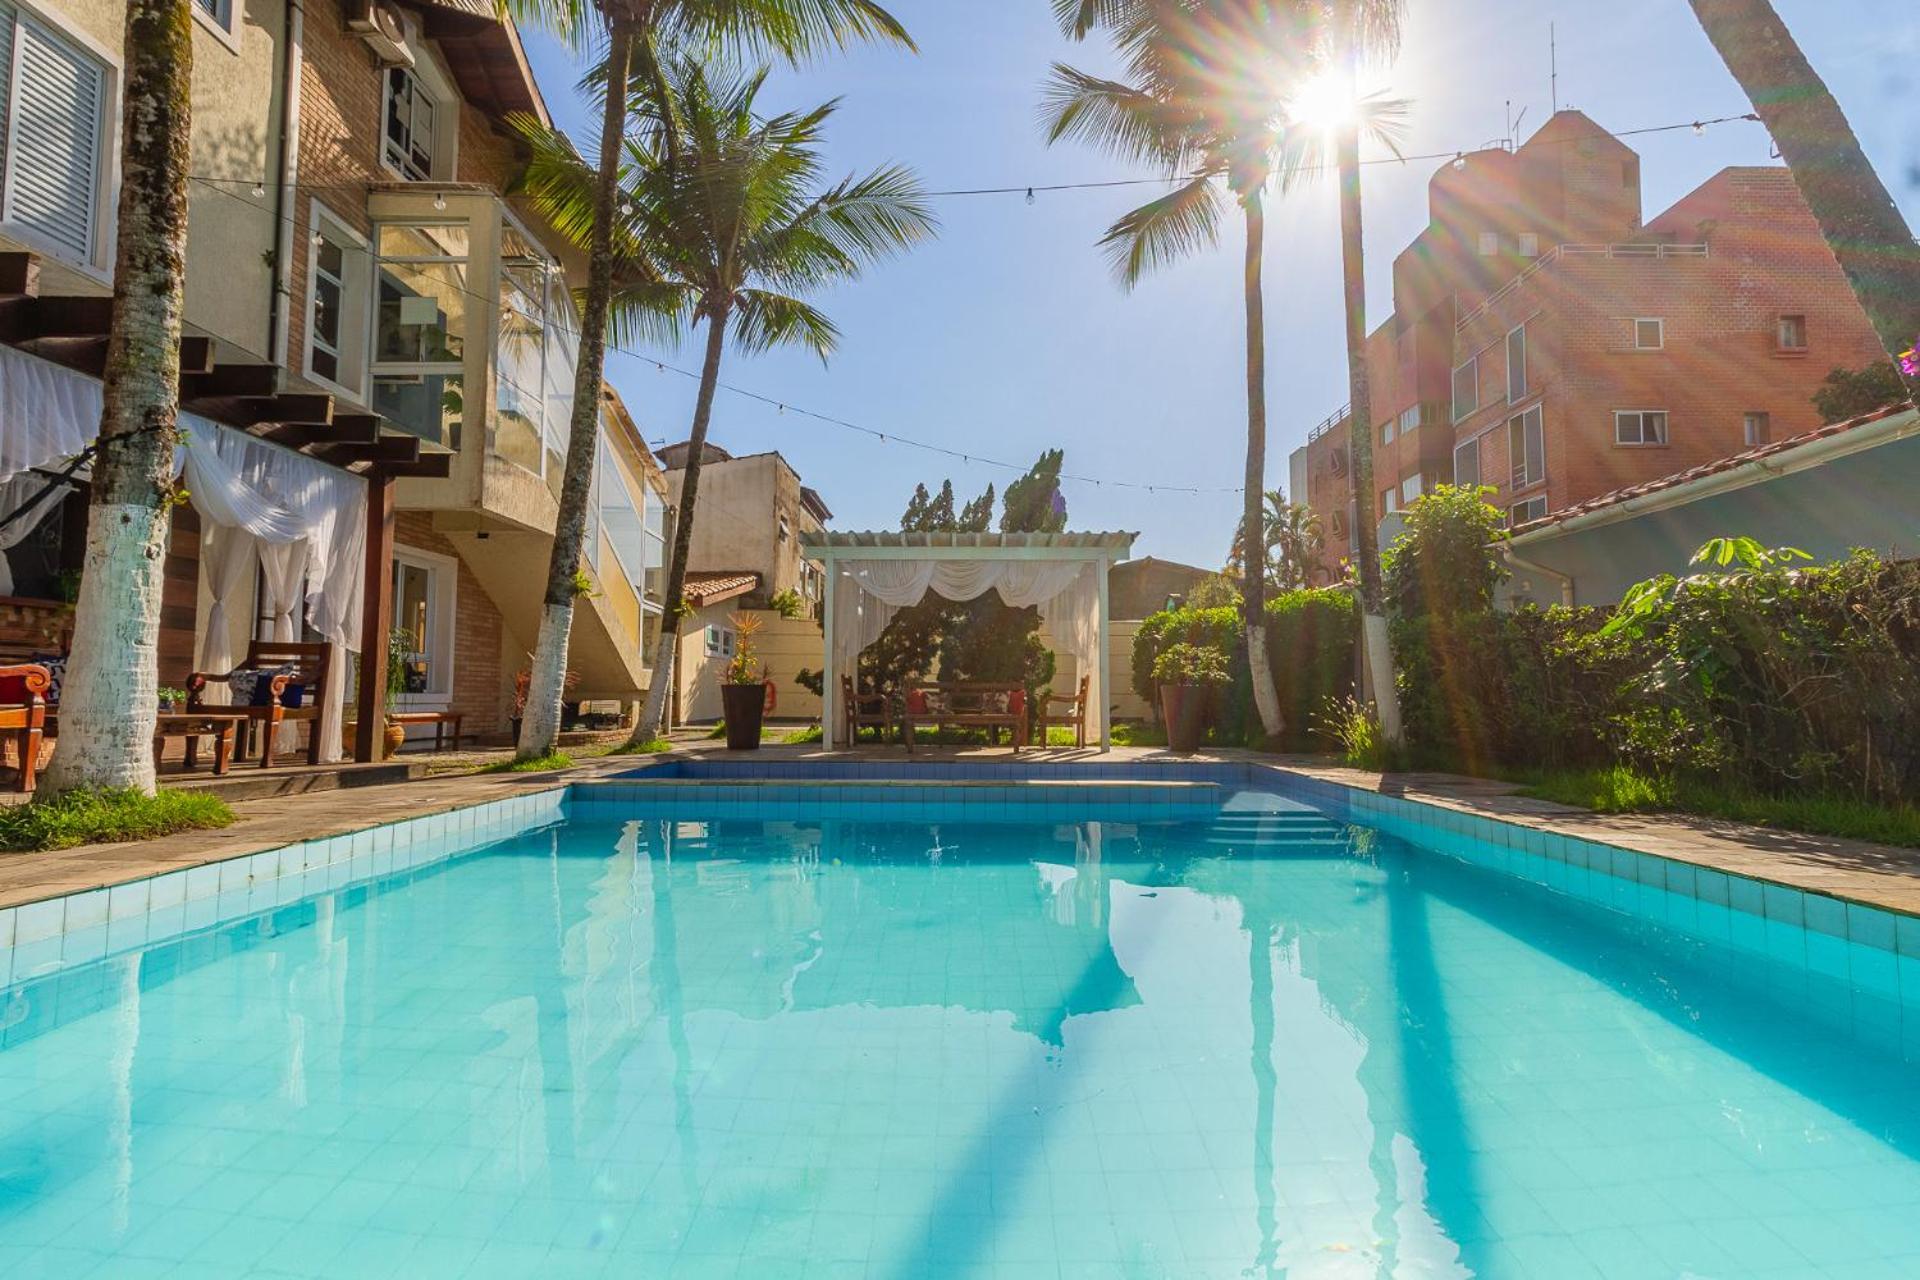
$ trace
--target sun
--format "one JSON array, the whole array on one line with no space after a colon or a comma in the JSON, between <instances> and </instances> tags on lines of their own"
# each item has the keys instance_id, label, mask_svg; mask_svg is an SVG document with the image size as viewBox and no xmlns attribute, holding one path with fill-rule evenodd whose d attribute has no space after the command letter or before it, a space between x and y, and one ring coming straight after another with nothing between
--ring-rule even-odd
<instances>
[{"instance_id":1,"label":"sun","mask_svg":"<svg viewBox=\"0 0 1920 1280\"><path fill-rule=\"evenodd\" d=\"M1354 119L1356 112L1356 99L1351 77L1335 72L1324 72L1306 81L1286 97L1284 112L1287 122L1330 134Z\"/></svg>"}]
</instances>

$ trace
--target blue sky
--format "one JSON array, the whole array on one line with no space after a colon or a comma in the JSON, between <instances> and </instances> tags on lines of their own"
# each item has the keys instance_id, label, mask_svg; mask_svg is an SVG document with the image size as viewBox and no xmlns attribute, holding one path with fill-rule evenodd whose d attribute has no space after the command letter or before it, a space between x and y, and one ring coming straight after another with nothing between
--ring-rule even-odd
<instances>
[{"instance_id":1,"label":"blue sky","mask_svg":"<svg viewBox=\"0 0 1920 1280\"><path fill-rule=\"evenodd\" d=\"M1238 484L1245 456L1237 234L1127 294L1114 283L1093 242L1142 192L1123 189L939 200L941 238L819 299L842 329L841 349L828 366L799 351L727 359L725 382L894 435L1024 464L1045 447L1065 448L1068 472L1132 483L1220 489ZM1110 158L1073 143L1047 148L1035 122L1040 84L1056 58L1099 69L1106 51L1068 43L1051 23L1048 0L896 0L921 53L867 48L774 78L767 100L779 108L841 97L829 158L845 170L898 161L914 166L929 189L1027 185L1138 176ZM1509 99L1526 135L1549 114L1548 27L1557 22L1560 100L1616 131L1739 113L1750 109L1681 0L1615 0L1601 7L1564 0L1412 0L1405 49L1389 80L1413 105L1404 152L1468 150L1502 136ZM1324 182L1271 203L1268 230L1269 484L1285 484L1287 454L1346 397L1334 187ZM1920 223L1920 27L1891 0L1774 0L1841 104L1912 223ZM1014 473L879 441L722 391L716 402L711 438L736 454L778 448L827 499L841 528L894 527L915 483L951 477L964 496ZM1238 494L1150 492L1073 482L1066 490L1072 528L1137 530L1136 553L1217 566L1236 522ZM1637 137L1649 218L1725 165L1769 163L1769 139L1758 124ZM1368 167L1365 178L1371 325L1387 314L1392 256L1426 224L1425 184L1436 162ZM683 440L691 417L693 382L617 353L608 370L650 440ZM575 89L579 69L566 49L530 33L531 58L555 115L591 155L594 125ZM697 347L656 353L670 364L695 367Z\"/></svg>"}]
</instances>

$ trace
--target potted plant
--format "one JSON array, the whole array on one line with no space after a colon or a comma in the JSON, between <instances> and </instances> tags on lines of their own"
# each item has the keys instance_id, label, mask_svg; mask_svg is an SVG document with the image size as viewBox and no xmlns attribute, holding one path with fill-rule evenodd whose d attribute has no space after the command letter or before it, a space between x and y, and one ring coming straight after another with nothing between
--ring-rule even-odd
<instances>
[{"instance_id":1,"label":"potted plant","mask_svg":"<svg viewBox=\"0 0 1920 1280\"><path fill-rule=\"evenodd\" d=\"M157 690L158 708L161 714L176 714L186 707L188 696L184 690L167 686L162 686Z\"/></svg>"},{"instance_id":2,"label":"potted plant","mask_svg":"<svg viewBox=\"0 0 1920 1280\"><path fill-rule=\"evenodd\" d=\"M383 732L384 758L392 758L403 746L406 735L405 726L394 718L398 710L396 699L408 692L408 664L412 661L413 653L412 635L406 628L396 627L389 631L386 676L386 696L383 709L384 721Z\"/></svg>"},{"instance_id":3,"label":"potted plant","mask_svg":"<svg viewBox=\"0 0 1920 1280\"><path fill-rule=\"evenodd\" d=\"M732 750L750 750L759 748L763 721L773 697L773 683L766 678L763 666L758 658L755 638L762 621L752 614L736 614L731 620L736 632L735 652L723 670L721 691L728 746Z\"/></svg>"},{"instance_id":4,"label":"potted plant","mask_svg":"<svg viewBox=\"0 0 1920 1280\"><path fill-rule=\"evenodd\" d=\"M530 669L522 668L513 677L513 714L510 721L510 732L515 744L519 740L522 721L531 686L532 675ZM575 690L580 679L577 672L568 669L563 675L563 698ZM569 727L565 709L567 705L563 700L563 730Z\"/></svg>"},{"instance_id":5,"label":"potted plant","mask_svg":"<svg viewBox=\"0 0 1920 1280\"><path fill-rule=\"evenodd\" d=\"M1163 651L1153 663L1151 674L1157 688L1170 751L1189 755L1198 749L1215 693L1230 680L1227 654L1216 646L1178 643Z\"/></svg>"}]
</instances>

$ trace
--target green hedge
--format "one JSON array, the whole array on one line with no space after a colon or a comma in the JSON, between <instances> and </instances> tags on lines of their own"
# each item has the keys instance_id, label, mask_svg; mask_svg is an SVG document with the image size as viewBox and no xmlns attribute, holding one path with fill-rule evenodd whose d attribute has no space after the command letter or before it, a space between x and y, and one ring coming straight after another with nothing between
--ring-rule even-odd
<instances>
[{"instance_id":1,"label":"green hedge","mask_svg":"<svg viewBox=\"0 0 1920 1280\"><path fill-rule=\"evenodd\" d=\"M1317 726L1327 699L1345 697L1351 690L1358 615L1351 594L1340 587L1283 592L1266 602L1268 651L1286 727L1282 745L1298 749L1325 746ZM1157 706L1157 691L1151 678L1152 663L1167 648L1179 643L1215 646L1231 655L1232 680L1220 693L1209 741L1221 745L1243 745L1260 740L1258 719L1253 707L1242 616L1238 607L1161 611L1144 620L1135 637L1131 667L1134 692Z\"/></svg>"}]
</instances>

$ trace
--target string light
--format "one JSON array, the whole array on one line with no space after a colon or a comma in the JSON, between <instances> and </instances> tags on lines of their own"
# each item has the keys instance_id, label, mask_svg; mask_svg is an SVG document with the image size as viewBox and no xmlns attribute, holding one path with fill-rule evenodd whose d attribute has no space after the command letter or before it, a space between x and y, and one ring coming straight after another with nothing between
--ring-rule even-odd
<instances>
[{"instance_id":1,"label":"string light","mask_svg":"<svg viewBox=\"0 0 1920 1280\"><path fill-rule=\"evenodd\" d=\"M1026 192L1025 199L1027 205L1032 206L1036 204L1037 200L1035 192L1033 188L1029 187Z\"/></svg>"},{"instance_id":2,"label":"string light","mask_svg":"<svg viewBox=\"0 0 1920 1280\"><path fill-rule=\"evenodd\" d=\"M1694 121L1691 127L1692 131L1695 136L1703 136L1706 131L1705 123L1701 121Z\"/></svg>"},{"instance_id":3,"label":"string light","mask_svg":"<svg viewBox=\"0 0 1920 1280\"><path fill-rule=\"evenodd\" d=\"M252 198L259 199L265 198L266 190L264 183L260 182L255 182L251 190Z\"/></svg>"},{"instance_id":4,"label":"string light","mask_svg":"<svg viewBox=\"0 0 1920 1280\"><path fill-rule=\"evenodd\" d=\"M438 212L442 212L446 210L447 206L447 202L443 193L436 193L433 203L433 208Z\"/></svg>"}]
</instances>

